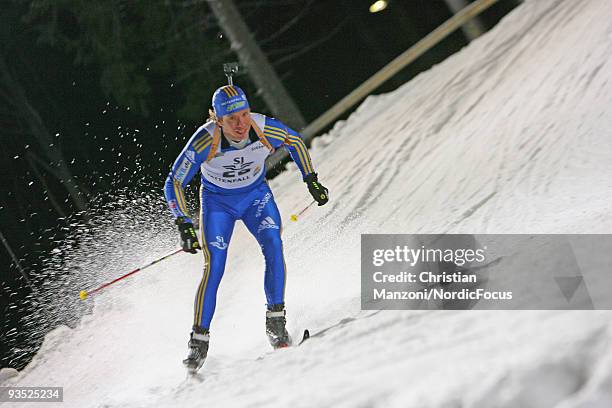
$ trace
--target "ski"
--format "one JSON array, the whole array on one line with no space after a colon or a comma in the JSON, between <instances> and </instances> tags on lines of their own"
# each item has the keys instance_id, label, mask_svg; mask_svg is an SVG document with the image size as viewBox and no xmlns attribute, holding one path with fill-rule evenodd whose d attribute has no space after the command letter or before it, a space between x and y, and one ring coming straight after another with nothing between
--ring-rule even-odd
<instances>
[{"instance_id":1,"label":"ski","mask_svg":"<svg viewBox=\"0 0 612 408\"><path fill-rule=\"evenodd\" d=\"M302 336L301 340L296 344L291 340L287 343L282 342L275 346L273 346L274 350L279 349L299 346L310 337L309 329L305 329Z\"/></svg>"},{"instance_id":2,"label":"ski","mask_svg":"<svg viewBox=\"0 0 612 408\"><path fill-rule=\"evenodd\" d=\"M303 344L306 340L310 338L310 334L308 329L305 329L303 333L303 336L301 340L298 344L297 346L299 346Z\"/></svg>"},{"instance_id":3,"label":"ski","mask_svg":"<svg viewBox=\"0 0 612 408\"><path fill-rule=\"evenodd\" d=\"M310 333L308 329L305 329L302 335L302 336L301 340L297 343L293 341L291 341L288 345L281 347L273 347L274 350L258 357L256 360L262 360L267 356L274 352L275 351L290 348L298 347L302 345L306 340L310 338Z\"/></svg>"}]
</instances>

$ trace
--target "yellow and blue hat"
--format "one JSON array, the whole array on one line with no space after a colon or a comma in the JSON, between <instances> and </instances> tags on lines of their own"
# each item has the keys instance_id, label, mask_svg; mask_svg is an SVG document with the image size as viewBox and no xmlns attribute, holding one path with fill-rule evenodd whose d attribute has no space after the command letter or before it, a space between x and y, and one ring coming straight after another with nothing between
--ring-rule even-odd
<instances>
[{"instance_id":1,"label":"yellow and blue hat","mask_svg":"<svg viewBox=\"0 0 612 408\"><path fill-rule=\"evenodd\" d=\"M249 104L246 95L242 89L233 85L227 85L217 89L214 93L212 99L212 103L215 114L218 118L249 108Z\"/></svg>"}]
</instances>

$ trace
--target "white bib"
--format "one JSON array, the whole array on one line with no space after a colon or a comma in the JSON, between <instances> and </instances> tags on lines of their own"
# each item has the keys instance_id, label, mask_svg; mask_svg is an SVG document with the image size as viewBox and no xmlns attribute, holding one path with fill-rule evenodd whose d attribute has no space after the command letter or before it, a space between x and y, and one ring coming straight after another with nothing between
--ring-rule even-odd
<instances>
[{"instance_id":1,"label":"white bib","mask_svg":"<svg viewBox=\"0 0 612 408\"><path fill-rule=\"evenodd\" d=\"M249 145L242 149L223 152L219 151L215 157L208 162L204 162L201 166L201 171L204 178L213 184L226 189L233 189L248 186L258 179L264 167L265 161L270 152L260 140Z\"/></svg>"}]
</instances>

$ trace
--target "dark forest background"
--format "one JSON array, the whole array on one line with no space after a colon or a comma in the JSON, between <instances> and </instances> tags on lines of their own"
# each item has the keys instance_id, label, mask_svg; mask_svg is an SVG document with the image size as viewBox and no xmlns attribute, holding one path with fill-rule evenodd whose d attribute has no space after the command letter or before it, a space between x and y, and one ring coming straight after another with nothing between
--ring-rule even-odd
<instances>
[{"instance_id":1,"label":"dark forest background","mask_svg":"<svg viewBox=\"0 0 612 408\"><path fill-rule=\"evenodd\" d=\"M194 130L205 121L213 90L227 82L221 64L238 60L205 0L149 1L123 0L94 1L68 0L4 1L0 16L0 222L0 367L23 368L42 339L28 339L23 318L32 312L22 300L34 290L40 290L47 278L40 274L45 259L76 227L88 223L90 208L113 199L112 191L128 189L135 194L162 194L162 185L172 162ZM444 0L394 0L385 11L370 15L368 0L235 0L241 14L308 123L313 120L382 67L453 15ZM377 92L391 91L468 44L460 29L429 52L379 88ZM249 78L247 66L233 80L246 91L254 111L271 114ZM514 0L503 0L481 16L488 29L519 3ZM22 353L15 353L15 346L33 343Z\"/></svg>"}]
</instances>

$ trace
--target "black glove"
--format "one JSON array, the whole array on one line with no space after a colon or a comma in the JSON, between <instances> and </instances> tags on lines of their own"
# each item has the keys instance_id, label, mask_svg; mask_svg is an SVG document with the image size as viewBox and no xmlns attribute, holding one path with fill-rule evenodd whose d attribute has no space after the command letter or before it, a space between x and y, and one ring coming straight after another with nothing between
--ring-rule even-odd
<instances>
[{"instance_id":1,"label":"black glove","mask_svg":"<svg viewBox=\"0 0 612 408\"><path fill-rule=\"evenodd\" d=\"M327 203L329 199L328 194L328 190L322 185L318 182L317 174L313 172L307 175L304 180L307 184L309 192L313 197L315 201L317 201L318 205L321 206Z\"/></svg>"},{"instance_id":2,"label":"black glove","mask_svg":"<svg viewBox=\"0 0 612 408\"><path fill-rule=\"evenodd\" d=\"M200 247L200 246L193 224L189 222L185 222L183 218L177 218L176 223L180 232L181 239L181 243L183 251L195 254Z\"/></svg>"}]
</instances>

